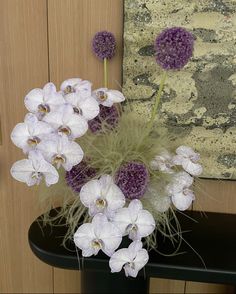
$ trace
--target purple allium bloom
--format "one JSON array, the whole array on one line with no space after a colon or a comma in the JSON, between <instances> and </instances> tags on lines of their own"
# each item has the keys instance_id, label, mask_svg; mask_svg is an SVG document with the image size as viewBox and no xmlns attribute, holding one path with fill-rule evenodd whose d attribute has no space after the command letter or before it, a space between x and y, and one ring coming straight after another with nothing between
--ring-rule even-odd
<instances>
[{"instance_id":1,"label":"purple allium bloom","mask_svg":"<svg viewBox=\"0 0 236 294\"><path fill-rule=\"evenodd\" d=\"M183 28L179 27L175 27L164 30L157 38L155 42L156 58L157 63L165 70L174 69L178 70L184 67L187 63L191 57L193 53L194 38L192 34Z\"/></svg>"},{"instance_id":2,"label":"purple allium bloom","mask_svg":"<svg viewBox=\"0 0 236 294\"><path fill-rule=\"evenodd\" d=\"M149 179L149 175L148 171L146 167L143 163L139 162L129 162L120 167L120 168L116 174L116 183L122 191L125 197L129 199L139 199L145 194L147 187L147 186Z\"/></svg>"},{"instance_id":3,"label":"purple allium bloom","mask_svg":"<svg viewBox=\"0 0 236 294\"><path fill-rule=\"evenodd\" d=\"M71 169L72 170L66 172L65 179L67 184L75 193L79 193L83 185L94 177L96 176L96 171L94 168L87 166L89 165L85 162L83 161L76 165Z\"/></svg>"},{"instance_id":4,"label":"purple allium bloom","mask_svg":"<svg viewBox=\"0 0 236 294\"><path fill-rule=\"evenodd\" d=\"M116 41L114 35L110 32L105 31L101 31L96 33L93 39L92 44L93 51L97 57L103 60L105 58L110 59L114 56L116 47Z\"/></svg>"},{"instance_id":5,"label":"purple allium bloom","mask_svg":"<svg viewBox=\"0 0 236 294\"><path fill-rule=\"evenodd\" d=\"M102 123L104 122L109 126L112 128L113 128L117 125L118 121L119 114L117 109L114 105L110 107L106 107L102 105L99 105L100 109L100 112L98 116L88 122L89 127L92 132L95 133L101 130L102 128Z\"/></svg>"}]
</instances>

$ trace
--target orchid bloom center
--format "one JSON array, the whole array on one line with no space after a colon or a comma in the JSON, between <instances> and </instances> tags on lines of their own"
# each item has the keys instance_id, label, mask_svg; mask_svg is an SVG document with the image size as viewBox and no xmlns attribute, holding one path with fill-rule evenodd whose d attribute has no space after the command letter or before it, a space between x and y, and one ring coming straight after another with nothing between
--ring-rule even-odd
<instances>
[{"instance_id":1,"label":"orchid bloom center","mask_svg":"<svg viewBox=\"0 0 236 294\"><path fill-rule=\"evenodd\" d=\"M100 250L103 246L103 241L99 239L96 239L92 240L91 244L92 248L94 248L96 250Z\"/></svg>"},{"instance_id":2,"label":"orchid bloom center","mask_svg":"<svg viewBox=\"0 0 236 294\"><path fill-rule=\"evenodd\" d=\"M136 235L136 234L138 230L138 228L136 224L130 224L126 227L126 231L127 233Z\"/></svg>"},{"instance_id":3,"label":"orchid bloom center","mask_svg":"<svg viewBox=\"0 0 236 294\"><path fill-rule=\"evenodd\" d=\"M199 155L198 154L194 154L195 155L191 155L189 158L193 163L197 163L197 162L199 159Z\"/></svg>"},{"instance_id":4,"label":"orchid bloom center","mask_svg":"<svg viewBox=\"0 0 236 294\"><path fill-rule=\"evenodd\" d=\"M95 203L97 207L97 208L102 209L106 207L107 205L107 201L103 198L98 198Z\"/></svg>"},{"instance_id":5,"label":"orchid bloom center","mask_svg":"<svg viewBox=\"0 0 236 294\"><path fill-rule=\"evenodd\" d=\"M64 134L68 136L71 134L71 131L69 127L65 126L61 126L58 128L58 132Z\"/></svg>"},{"instance_id":6,"label":"orchid bloom center","mask_svg":"<svg viewBox=\"0 0 236 294\"><path fill-rule=\"evenodd\" d=\"M135 263L133 262L128 262L124 265L129 267L133 270L135 270Z\"/></svg>"},{"instance_id":7,"label":"orchid bloom center","mask_svg":"<svg viewBox=\"0 0 236 294\"><path fill-rule=\"evenodd\" d=\"M170 169L170 167L171 169L173 165L171 161L170 160L166 160L165 163L166 167Z\"/></svg>"},{"instance_id":8,"label":"orchid bloom center","mask_svg":"<svg viewBox=\"0 0 236 294\"><path fill-rule=\"evenodd\" d=\"M69 85L65 88L64 93L65 94L75 93L75 91L74 87L73 87L70 85Z\"/></svg>"},{"instance_id":9,"label":"orchid bloom center","mask_svg":"<svg viewBox=\"0 0 236 294\"><path fill-rule=\"evenodd\" d=\"M55 155L52 160L52 164L56 164L59 169L60 165L66 162L66 158L62 155Z\"/></svg>"},{"instance_id":10,"label":"orchid bloom center","mask_svg":"<svg viewBox=\"0 0 236 294\"><path fill-rule=\"evenodd\" d=\"M41 174L43 173L39 172L35 171L34 173L33 171L31 177L34 179L41 179L43 175Z\"/></svg>"},{"instance_id":11,"label":"orchid bloom center","mask_svg":"<svg viewBox=\"0 0 236 294\"><path fill-rule=\"evenodd\" d=\"M37 137L36 136L31 138L30 137L27 141L27 144L32 147L36 146L41 140Z\"/></svg>"},{"instance_id":12,"label":"orchid bloom center","mask_svg":"<svg viewBox=\"0 0 236 294\"><path fill-rule=\"evenodd\" d=\"M186 186L183 190L183 194L184 196L188 196L189 195L189 191L190 191Z\"/></svg>"},{"instance_id":13,"label":"orchid bloom center","mask_svg":"<svg viewBox=\"0 0 236 294\"><path fill-rule=\"evenodd\" d=\"M74 113L81 115L82 115L82 110L78 107L73 106L75 107L73 107Z\"/></svg>"},{"instance_id":14,"label":"orchid bloom center","mask_svg":"<svg viewBox=\"0 0 236 294\"><path fill-rule=\"evenodd\" d=\"M38 111L41 113L45 114L50 112L50 109L49 105L45 104L41 104L39 105L38 106Z\"/></svg>"},{"instance_id":15,"label":"orchid bloom center","mask_svg":"<svg viewBox=\"0 0 236 294\"><path fill-rule=\"evenodd\" d=\"M98 91L96 94L99 100L104 101L106 101L108 97L108 95L103 91Z\"/></svg>"},{"instance_id":16,"label":"orchid bloom center","mask_svg":"<svg viewBox=\"0 0 236 294\"><path fill-rule=\"evenodd\" d=\"M36 184L39 184L41 182L43 175L41 172L34 171L36 172L32 172L31 177L32 179L36 179Z\"/></svg>"}]
</instances>

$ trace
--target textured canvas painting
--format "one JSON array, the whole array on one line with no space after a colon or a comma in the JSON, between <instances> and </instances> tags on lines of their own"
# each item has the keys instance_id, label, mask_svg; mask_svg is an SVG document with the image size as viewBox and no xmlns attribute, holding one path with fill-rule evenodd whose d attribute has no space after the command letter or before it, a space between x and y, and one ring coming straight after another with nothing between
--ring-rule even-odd
<instances>
[{"instance_id":1,"label":"textured canvas painting","mask_svg":"<svg viewBox=\"0 0 236 294\"><path fill-rule=\"evenodd\" d=\"M236 0L125 0L124 47L123 74L123 91L135 110L145 119L149 118L151 105L160 83L161 70L155 61L153 44L156 36L166 27L181 26L192 32L195 38L194 56L185 68L181 71L169 72L160 107L158 124L163 125L163 130L169 133L174 138L173 145L189 145L196 149L201 155L204 168L204 177L211 178L217 178L236 179Z\"/></svg>"}]
</instances>

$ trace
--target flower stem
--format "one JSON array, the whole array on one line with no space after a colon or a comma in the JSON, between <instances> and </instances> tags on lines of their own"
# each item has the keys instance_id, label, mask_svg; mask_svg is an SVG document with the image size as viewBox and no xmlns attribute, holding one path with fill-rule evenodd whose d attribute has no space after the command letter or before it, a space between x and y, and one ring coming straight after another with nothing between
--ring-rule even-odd
<instances>
[{"instance_id":1,"label":"flower stem","mask_svg":"<svg viewBox=\"0 0 236 294\"><path fill-rule=\"evenodd\" d=\"M107 88L108 86L108 77L107 62L107 58L104 58L103 62L104 68L104 87Z\"/></svg>"},{"instance_id":2,"label":"flower stem","mask_svg":"<svg viewBox=\"0 0 236 294\"><path fill-rule=\"evenodd\" d=\"M147 135L149 135L153 127L156 115L160 101L161 97L164 87L167 74L167 71L164 71L163 73L159 87L159 88L155 101L155 103L152 109L151 117L148 123L147 130L148 130Z\"/></svg>"}]
</instances>

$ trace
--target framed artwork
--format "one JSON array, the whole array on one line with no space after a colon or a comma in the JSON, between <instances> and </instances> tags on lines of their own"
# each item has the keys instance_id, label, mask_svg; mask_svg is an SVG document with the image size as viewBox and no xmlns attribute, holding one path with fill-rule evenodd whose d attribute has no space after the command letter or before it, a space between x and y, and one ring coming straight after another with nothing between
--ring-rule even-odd
<instances>
[{"instance_id":1,"label":"framed artwork","mask_svg":"<svg viewBox=\"0 0 236 294\"><path fill-rule=\"evenodd\" d=\"M125 0L124 41L123 80L123 92L136 112L143 116L144 120L150 115L150 110L154 97L158 90L161 76L161 68L156 64L154 56L154 42L156 37L163 29L174 26L183 27L192 32L195 38L194 56L184 69L180 71L169 71L159 111L157 123L162 126L163 132L168 132L174 145L189 145L201 154L204 171L203 177L209 178L236 179L236 0L183 0L179 1L173 0Z\"/></svg>"}]
</instances>

